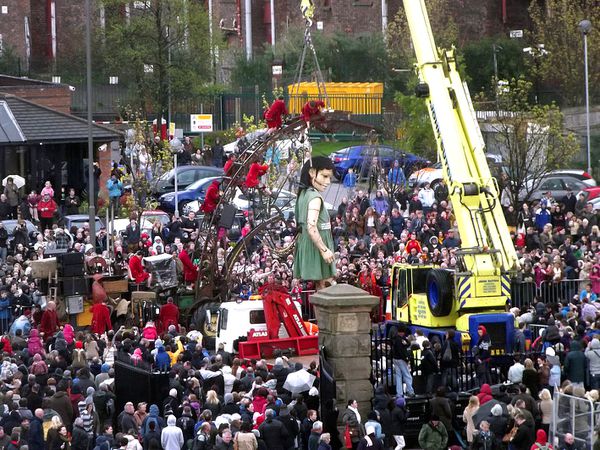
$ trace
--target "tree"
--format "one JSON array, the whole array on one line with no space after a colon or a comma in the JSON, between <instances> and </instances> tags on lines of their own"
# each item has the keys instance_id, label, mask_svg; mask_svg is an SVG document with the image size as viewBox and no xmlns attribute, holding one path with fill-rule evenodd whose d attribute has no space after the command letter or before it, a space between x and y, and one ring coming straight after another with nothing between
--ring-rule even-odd
<instances>
[{"instance_id":1,"label":"tree","mask_svg":"<svg viewBox=\"0 0 600 450\"><path fill-rule=\"evenodd\" d=\"M563 124L563 116L559 108L554 104L547 105L531 104L530 95L533 85L523 78L510 80L507 90L502 90L498 95L499 112L489 125L501 150L504 162L508 170L508 182L502 195L508 195L513 206L528 200L532 192L537 189L543 178L548 172L562 167L569 162L579 149L579 144L573 133L566 133Z\"/></svg>"},{"instance_id":2,"label":"tree","mask_svg":"<svg viewBox=\"0 0 600 450\"><path fill-rule=\"evenodd\" d=\"M590 88L590 95L597 98L600 93L600 36L597 29L600 22L600 9L595 2L576 0L547 0L543 2L532 1L529 10L533 26L533 31L529 38L533 49L539 44L544 44L544 53L531 59L532 70L543 83L554 87L558 90L564 105L581 105L584 100L584 83L583 38L578 29L579 22L584 19L589 19L594 26L588 37L588 44Z\"/></svg>"},{"instance_id":3,"label":"tree","mask_svg":"<svg viewBox=\"0 0 600 450\"><path fill-rule=\"evenodd\" d=\"M417 154L433 161L436 160L436 143L426 105L425 100L414 95L408 95L398 92L395 97L395 101L401 111L401 119L398 125L399 142L402 148L409 152Z\"/></svg>"},{"instance_id":4,"label":"tree","mask_svg":"<svg viewBox=\"0 0 600 450\"><path fill-rule=\"evenodd\" d=\"M193 96L212 81L212 67L207 13L200 3L183 0L147 0L143 2L135 2L136 6L131 9L130 19L126 20L121 13L130 2L125 0L102 0L105 7L106 23L105 35L97 34L97 59L100 63L95 64L95 70L104 72L106 76L111 75L118 75L124 84L134 85L132 98L136 101L136 106L145 112L149 102L157 115L159 120L167 114L170 90L173 103Z\"/></svg>"},{"instance_id":5,"label":"tree","mask_svg":"<svg viewBox=\"0 0 600 450\"><path fill-rule=\"evenodd\" d=\"M468 82L469 86L471 92L480 92L486 90L488 95L494 94L492 83L490 82L495 75L494 62L494 45L496 49L496 53L498 74L498 80L508 80L514 78L518 78L527 72L527 68L524 61L522 47L524 46L520 40L512 39L506 37L499 36L495 37L491 37L467 43L461 50L463 57L465 69L465 78Z\"/></svg>"},{"instance_id":6,"label":"tree","mask_svg":"<svg viewBox=\"0 0 600 450\"><path fill-rule=\"evenodd\" d=\"M405 13L403 8L400 8L393 20L389 23L387 35L387 46L390 62L396 68L409 69L415 61L415 57L410 32ZM441 48L450 48L458 42L459 36L457 24L449 13L453 8L450 0L427 0L426 5L431 26L435 37L436 45Z\"/></svg>"}]
</instances>

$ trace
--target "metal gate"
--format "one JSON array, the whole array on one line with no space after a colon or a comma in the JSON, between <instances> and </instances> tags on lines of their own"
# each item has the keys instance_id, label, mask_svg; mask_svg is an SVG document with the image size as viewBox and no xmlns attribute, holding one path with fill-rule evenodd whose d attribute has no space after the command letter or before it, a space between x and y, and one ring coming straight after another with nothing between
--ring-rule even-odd
<instances>
[{"instance_id":1,"label":"metal gate","mask_svg":"<svg viewBox=\"0 0 600 450\"><path fill-rule=\"evenodd\" d=\"M572 396L555 391L554 395L553 416L550 430L555 449L564 443L565 435L569 433L573 435L575 440L575 445L579 448L591 449L596 438L595 433L595 426L600 412L599 408L595 408L595 403L586 398Z\"/></svg>"}]
</instances>

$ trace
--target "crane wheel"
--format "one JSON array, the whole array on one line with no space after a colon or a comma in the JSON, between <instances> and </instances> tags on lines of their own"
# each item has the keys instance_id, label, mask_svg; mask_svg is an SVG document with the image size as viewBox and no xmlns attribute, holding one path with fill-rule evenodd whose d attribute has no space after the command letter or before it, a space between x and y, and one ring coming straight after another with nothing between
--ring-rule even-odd
<instances>
[{"instance_id":1,"label":"crane wheel","mask_svg":"<svg viewBox=\"0 0 600 450\"><path fill-rule=\"evenodd\" d=\"M452 293L453 289L451 272L441 269L433 269L427 274L426 285L426 289L429 308L433 316L438 317L447 316L452 311L453 303L453 297Z\"/></svg>"}]
</instances>

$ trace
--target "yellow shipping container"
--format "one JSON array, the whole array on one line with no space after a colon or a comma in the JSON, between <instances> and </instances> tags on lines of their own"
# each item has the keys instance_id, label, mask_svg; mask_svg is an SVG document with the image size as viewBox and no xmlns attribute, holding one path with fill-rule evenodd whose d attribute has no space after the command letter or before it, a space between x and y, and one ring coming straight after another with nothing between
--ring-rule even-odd
<instances>
[{"instance_id":1,"label":"yellow shipping container","mask_svg":"<svg viewBox=\"0 0 600 450\"><path fill-rule=\"evenodd\" d=\"M335 110L346 111L355 114L382 114L383 83L365 83L325 83L325 87L328 99L327 106ZM319 96L319 91L317 83L313 82L303 82L298 85L292 85L288 86L289 101L288 108L291 113L295 114L299 114L304 104L308 101L324 97L322 92Z\"/></svg>"}]
</instances>

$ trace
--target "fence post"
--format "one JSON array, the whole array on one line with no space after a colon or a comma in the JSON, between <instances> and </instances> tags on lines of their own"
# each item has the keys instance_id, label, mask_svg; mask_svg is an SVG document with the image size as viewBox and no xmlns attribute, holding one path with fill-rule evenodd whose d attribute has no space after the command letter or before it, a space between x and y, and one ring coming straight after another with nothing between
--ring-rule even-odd
<instances>
[{"instance_id":1,"label":"fence post","mask_svg":"<svg viewBox=\"0 0 600 450\"><path fill-rule=\"evenodd\" d=\"M370 401L372 397L372 386L370 382L371 368L371 325L370 314L373 308L379 304L379 297L371 296L365 291L347 284L337 284L311 295L311 302L314 307L319 327L319 347L323 348L332 367L337 389L336 396L339 406L343 407L349 398L358 400L360 413L366 417L371 408Z\"/></svg>"}]
</instances>

